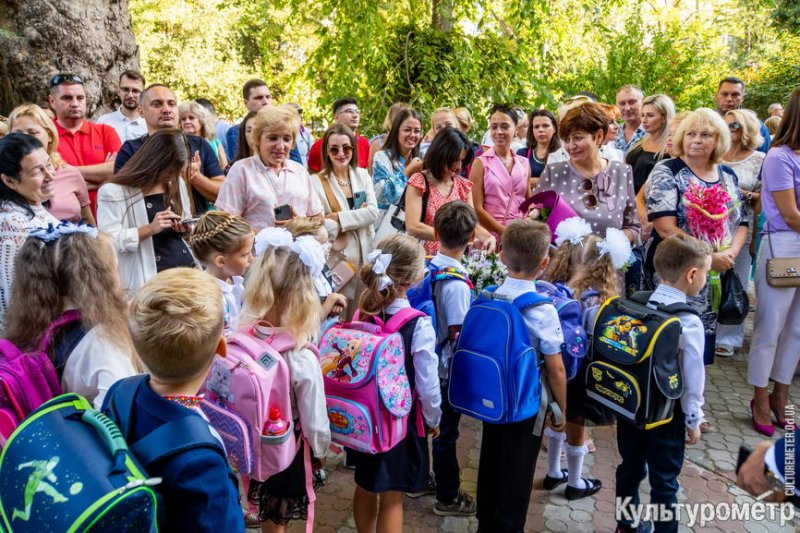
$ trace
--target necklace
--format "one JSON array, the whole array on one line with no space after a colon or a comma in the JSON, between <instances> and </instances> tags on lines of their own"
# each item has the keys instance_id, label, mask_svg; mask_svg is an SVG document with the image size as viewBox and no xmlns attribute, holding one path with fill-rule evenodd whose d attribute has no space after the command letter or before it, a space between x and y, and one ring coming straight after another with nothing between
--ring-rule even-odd
<instances>
[{"instance_id":1,"label":"necklace","mask_svg":"<svg viewBox=\"0 0 800 533\"><path fill-rule=\"evenodd\" d=\"M350 187L350 182L349 175L345 178L344 179L340 178L334 174L334 177L337 183L340 187Z\"/></svg>"}]
</instances>

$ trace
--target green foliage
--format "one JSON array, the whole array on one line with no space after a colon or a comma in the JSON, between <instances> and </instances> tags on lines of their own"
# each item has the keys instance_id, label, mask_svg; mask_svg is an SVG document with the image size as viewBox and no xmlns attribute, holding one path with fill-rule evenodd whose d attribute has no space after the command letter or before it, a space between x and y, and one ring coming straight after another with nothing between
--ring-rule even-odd
<instances>
[{"instance_id":1,"label":"green foliage","mask_svg":"<svg viewBox=\"0 0 800 533\"><path fill-rule=\"evenodd\" d=\"M775 102L780 102L785 104L791 92L800 85L800 36L794 35L786 38L781 49L776 53L757 66L744 72L742 77L747 84L747 105L762 116L766 116L768 106Z\"/></svg>"},{"instance_id":2,"label":"green foliage","mask_svg":"<svg viewBox=\"0 0 800 533\"><path fill-rule=\"evenodd\" d=\"M800 33L800 1L796 0L783 0L778 3L776 8L773 13L774 21L776 25L795 34Z\"/></svg>"}]
</instances>

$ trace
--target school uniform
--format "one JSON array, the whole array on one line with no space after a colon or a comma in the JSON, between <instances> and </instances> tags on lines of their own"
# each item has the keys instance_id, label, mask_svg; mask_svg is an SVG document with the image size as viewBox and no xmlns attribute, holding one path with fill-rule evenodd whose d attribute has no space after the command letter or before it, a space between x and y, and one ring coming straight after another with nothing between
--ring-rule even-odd
<instances>
[{"instance_id":1,"label":"school uniform","mask_svg":"<svg viewBox=\"0 0 800 533\"><path fill-rule=\"evenodd\" d=\"M232 276L230 284L225 280L216 279L223 295L224 313L224 335L227 337L235 331L240 312L244 290L243 280L245 279L241 276Z\"/></svg>"},{"instance_id":2,"label":"school uniform","mask_svg":"<svg viewBox=\"0 0 800 533\"><path fill-rule=\"evenodd\" d=\"M477 495L477 515L480 533L521 533L524 529L533 483L534 471L542 437L533 435L537 416L529 419L509 424L492 424L484 422L479 465ZM553 305L541 305L526 309L522 312L532 346L538 354L561 358L561 346L564 340L557 311ZM513 299L523 294L536 291L535 282L508 277L494 294Z\"/></svg>"},{"instance_id":3,"label":"school uniform","mask_svg":"<svg viewBox=\"0 0 800 533\"><path fill-rule=\"evenodd\" d=\"M685 451L685 427L697 429L704 418L702 409L705 374L703 359L705 344L704 326L699 317L690 313L678 313L682 328L679 344L684 391L669 423L649 430L638 429L624 420L618 419L617 442L622 461L616 472L616 497L621 498L631 497L634 506L639 504L639 484L648 475L651 488L651 503L673 505L677 503L678 477L683 466ZM664 305L687 302L687 294L661 283L650 297L649 307L655 308L653 301ZM678 531L678 521L655 522L656 533L672 533ZM619 526L630 527L629 523L620 520Z\"/></svg>"},{"instance_id":4,"label":"school uniform","mask_svg":"<svg viewBox=\"0 0 800 533\"><path fill-rule=\"evenodd\" d=\"M442 416L440 426L440 435L432 441L433 470L435 480L437 500L443 503L450 503L457 498L460 485L460 468L458 463L456 446L459 435L458 427L462 415L453 409L448 400L448 383L449 367L455 345L449 341L449 327L462 325L471 303L471 293L469 285L462 280L452 279L436 282L433 286L437 320L436 329L437 346L442 346L439 361L439 376L441 385L442 407ZM460 262L439 252L431 260L431 264L440 269L452 267L468 279L468 274L463 268Z\"/></svg>"},{"instance_id":5,"label":"school uniform","mask_svg":"<svg viewBox=\"0 0 800 533\"><path fill-rule=\"evenodd\" d=\"M400 329L405 352L405 368L411 390L417 394L419 401L414 404L408 418L409 425L406 436L398 445L385 453L371 454L350 450L347 455L355 464L355 483L363 489L375 493L390 491L417 492L427 487L429 480L429 463L427 437L418 434L417 417L421 414L427 427L439 427L441 416L441 395L438 373L438 358L435 352L436 334L429 317L420 317L411 320ZM396 299L385 307L380 318L386 322L400 310L411 307L407 299Z\"/></svg>"}]
</instances>

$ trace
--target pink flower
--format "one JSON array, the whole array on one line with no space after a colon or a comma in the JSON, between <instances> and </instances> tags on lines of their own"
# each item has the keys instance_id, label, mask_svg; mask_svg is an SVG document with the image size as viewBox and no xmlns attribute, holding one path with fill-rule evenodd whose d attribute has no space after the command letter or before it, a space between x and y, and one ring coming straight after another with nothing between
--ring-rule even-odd
<instances>
[{"instance_id":1,"label":"pink flower","mask_svg":"<svg viewBox=\"0 0 800 533\"><path fill-rule=\"evenodd\" d=\"M698 183L691 183L684 196L683 200L686 206L686 217L689 230L694 236L711 244L718 250L724 247L730 236L728 229L728 217L729 213L728 204L731 200L731 196L720 183L706 188Z\"/></svg>"}]
</instances>

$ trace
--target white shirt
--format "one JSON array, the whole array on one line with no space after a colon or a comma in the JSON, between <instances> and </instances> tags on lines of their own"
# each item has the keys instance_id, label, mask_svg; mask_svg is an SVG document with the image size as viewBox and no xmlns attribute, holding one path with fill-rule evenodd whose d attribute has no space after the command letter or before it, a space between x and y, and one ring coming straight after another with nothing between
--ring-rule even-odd
<instances>
[{"instance_id":1,"label":"white shirt","mask_svg":"<svg viewBox=\"0 0 800 533\"><path fill-rule=\"evenodd\" d=\"M308 441L314 456L318 458L324 458L331 441L330 422L328 418L324 388L321 371L318 359L312 351L304 347L284 353L284 357L289 367L292 390L292 401L293 417L300 420L300 425L304 436Z\"/></svg>"},{"instance_id":2,"label":"white shirt","mask_svg":"<svg viewBox=\"0 0 800 533\"><path fill-rule=\"evenodd\" d=\"M451 279L439 282L434 285L436 302L437 322L436 326L437 334L437 345L449 337L449 326L462 326L471 303L471 292L468 284L460 280ZM455 268L467 278L468 274L460 262L440 252L431 259L431 263L439 268ZM439 379L446 379L449 374L449 365L453 350L453 343L447 341L442 348L442 353L439 363Z\"/></svg>"},{"instance_id":3,"label":"white shirt","mask_svg":"<svg viewBox=\"0 0 800 533\"><path fill-rule=\"evenodd\" d=\"M421 317L416 323L412 337L411 350L415 373L415 390L419 397L422 407L422 413L427 426L432 428L439 426L441 415L441 393L438 372L438 358L435 352L436 336L430 317ZM392 315L405 308L411 307L408 300L397 298L383 309L385 315Z\"/></svg>"},{"instance_id":4,"label":"white shirt","mask_svg":"<svg viewBox=\"0 0 800 533\"><path fill-rule=\"evenodd\" d=\"M102 326L96 326L89 330L69 355L62 374L62 389L66 392L76 393L85 397L92 402L96 409L100 409L107 391L116 381L136 374L129 354L121 350L119 346L108 339L103 333Z\"/></svg>"},{"instance_id":5,"label":"white shirt","mask_svg":"<svg viewBox=\"0 0 800 533\"><path fill-rule=\"evenodd\" d=\"M240 276L232 276L232 285L224 280L216 279L222 291L224 307L224 334L227 338L235 329L238 317L240 313L244 289L243 283L244 278Z\"/></svg>"},{"instance_id":6,"label":"white shirt","mask_svg":"<svg viewBox=\"0 0 800 533\"><path fill-rule=\"evenodd\" d=\"M678 313L677 315L681 322L682 330L678 348L681 352L681 367L684 385L681 400L681 404L685 417L685 423L688 428L696 429L704 419L702 408L704 401L705 367L703 360L703 356L705 345L705 332L703 324L698 316L690 313ZM676 288L660 283L651 296L649 301L660 303L664 305L687 302L687 295ZM655 306L647 304L654 309Z\"/></svg>"},{"instance_id":7,"label":"white shirt","mask_svg":"<svg viewBox=\"0 0 800 533\"><path fill-rule=\"evenodd\" d=\"M522 314L527 326L531 346L542 356L561 355L561 346L564 342L561 325L556 308L551 304L534 306L524 310ZM534 281L517 279L509 276L496 291L495 295L508 297L514 299L523 294L533 292L537 292Z\"/></svg>"},{"instance_id":8,"label":"white shirt","mask_svg":"<svg viewBox=\"0 0 800 533\"><path fill-rule=\"evenodd\" d=\"M99 124L105 124L114 128L118 135L122 143L145 135L148 133L145 121L142 116L132 120L126 116L119 110L100 116L96 122Z\"/></svg>"}]
</instances>

